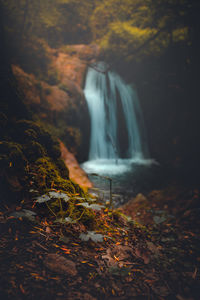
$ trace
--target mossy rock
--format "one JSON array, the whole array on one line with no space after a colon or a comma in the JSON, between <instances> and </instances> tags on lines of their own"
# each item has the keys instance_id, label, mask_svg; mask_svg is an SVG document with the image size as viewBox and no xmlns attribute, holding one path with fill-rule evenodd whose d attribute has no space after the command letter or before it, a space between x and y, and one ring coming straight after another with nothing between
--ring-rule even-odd
<instances>
[{"instance_id":1,"label":"mossy rock","mask_svg":"<svg viewBox=\"0 0 200 300\"><path fill-rule=\"evenodd\" d=\"M12 202L23 198L23 193L26 188L27 168L28 162L22 150L22 146L16 143L8 141L2 141L0 144L0 183L1 191L0 200Z\"/></svg>"},{"instance_id":2,"label":"mossy rock","mask_svg":"<svg viewBox=\"0 0 200 300\"><path fill-rule=\"evenodd\" d=\"M28 120L7 120L7 118L4 114L0 114L0 125L7 127L6 133L2 129L2 140L0 143L0 184L2 187L2 193L4 201L10 201L10 195L16 192L16 197L13 198L21 200L30 188L30 181L31 183L31 188L35 188L43 194L53 188L57 190L62 190L72 195L77 195L84 196L84 193L80 187L72 182L69 178L69 171L60 157L61 155L59 142L48 133L43 127L32 121Z\"/></svg>"},{"instance_id":3,"label":"mossy rock","mask_svg":"<svg viewBox=\"0 0 200 300\"><path fill-rule=\"evenodd\" d=\"M25 145L23 151L24 152L26 157L29 160L27 161L33 162L37 160L38 158L46 156L46 152L43 146L39 143L35 141L31 141Z\"/></svg>"},{"instance_id":4,"label":"mossy rock","mask_svg":"<svg viewBox=\"0 0 200 300\"><path fill-rule=\"evenodd\" d=\"M26 137L31 134L32 136L33 137L37 139L43 134L43 129L34 122L33 121L25 120L21 120L16 122L15 127L13 131L13 139L15 139L21 143L25 143L26 141Z\"/></svg>"},{"instance_id":5,"label":"mossy rock","mask_svg":"<svg viewBox=\"0 0 200 300\"><path fill-rule=\"evenodd\" d=\"M65 164L63 160L59 158L58 160L57 158L56 165L58 168L62 177L66 179L70 178L69 177L69 171Z\"/></svg>"},{"instance_id":6,"label":"mossy rock","mask_svg":"<svg viewBox=\"0 0 200 300\"><path fill-rule=\"evenodd\" d=\"M20 120L16 122L17 129L18 129L22 132L28 129L32 129L36 131L35 132L39 135L37 136L43 135L43 134L45 130L39 125L35 122L28 120Z\"/></svg>"},{"instance_id":7,"label":"mossy rock","mask_svg":"<svg viewBox=\"0 0 200 300\"><path fill-rule=\"evenodd\" d=\"M81 222L89 229L91 228L92 230L96 224L96 217L94 213L91 209L85 209L84 207L84 213L81 218Z\"/></svg>"},{"instance_id":8,"label":"mossy rock","mask_svg":"<svg viewBox=\"0 0 200 300\"><path fill-rule=\"evenodd\" d=\"M23 144L27 142L27 140L37 140L37 142L43 146L46 150L48 155L54 159L58 159L61 155L60 148L58 141L51 136L43 127L32 121L26 120L21 120L17 122L16 121L16 125L18 134L17 140L18 140Z\"/></svg>"},{"instance_id":9,"label":"mossy rock","mask_svg":"<svg viewBox=\"0 0 200 300\"><path fill-rule=\"evenodd\" d=\"M72 183L71 180L62 178L59 168L56 165L49 157L38 158L33 166L34 172L36 174L34 178L35 183L38 188L41 189L47 190L53 187L54 188L58 190L62 190L67 192L71 194L82 193L84 193L83 192L80 187Z\"/></svg>"},{"instance_id":10,"label":"mossy rock","mask_svg":"<svg viewBox=\"0 0 200 300\"><path fill-rule=\"evenodd\" d=\"M44 145L47 150L48 155L54 159L55 160L59 158L60 158L61 154L59 142L55 139L47 132L42 137L40 140L40 142Z\"/></svg>"},{"instance_id":11,"label":"mossy rock","mask_svg":"<svg viewBox=\"0 0 200 300\"><path fill-rule=\"evenodd\" d=\"M25 137L25 140L29 140L27 141L33 140L37 140L38 137L36 131L33 129L27 129L27 131L26 129L24 133Z\"/></svg>"},{"instance_id":12,"label":"mossy rock","mask_svg":"<svg viewBox=\"0 0 200 300\"><path fill-rule=\"evenodd\" d=\"M0 166L6 168L14 167L20 170L27 164L27 161L23 153L21 145L13 142L3 141L1 142L0 143Z\"/></svg>"}]
</instances>

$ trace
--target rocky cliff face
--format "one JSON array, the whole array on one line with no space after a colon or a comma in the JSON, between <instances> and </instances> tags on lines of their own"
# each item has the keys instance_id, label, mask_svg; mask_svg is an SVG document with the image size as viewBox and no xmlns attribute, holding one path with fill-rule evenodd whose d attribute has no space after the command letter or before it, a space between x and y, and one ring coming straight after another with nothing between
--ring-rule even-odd
<instances>
[{"instance_id":1,"label":"rocky cliff face","mask_svg":"<svg viewBox=\"0 0 200 300\"><path fill-rule=\"evenodd\" d=\"M52 133L60 138L78 158L81 161L87 158L89 139L89 132L90 126L87 107L83 91L84 81L88 65L99 56L99 51L97 47L92 45L76 45L63 47L61 50L49 50L52 62L51 76L45 81L38 80L33 74L27 74L18 66L13 66L13 71L19 84L20 89L25 95L25 100L26 104L34 114L34 119L49 129Z\"/></svg>"},{"instance_id":2,"label":"rocky cliff face","mask_svg":"<svg viewBox=\"0 0 200 300\"><path fill-rule=\"evenodd\" d=\"M59 50L48 49L51 59L51 73L46 80L39 80L35 75L25 73L19 66L13 65L12 68L19 85L19 93L24 93L25 103L33 114L33 119L50 131L55 136L64 142L70 152L71 152L77 157L79 161L83 161L87 159L89 141L90 123L87 106L83 92L84 80L88 65L98 57L99 51L97 47L92 45L76 45L72 46L66 46Z\"/></svg>"}]
</instances>

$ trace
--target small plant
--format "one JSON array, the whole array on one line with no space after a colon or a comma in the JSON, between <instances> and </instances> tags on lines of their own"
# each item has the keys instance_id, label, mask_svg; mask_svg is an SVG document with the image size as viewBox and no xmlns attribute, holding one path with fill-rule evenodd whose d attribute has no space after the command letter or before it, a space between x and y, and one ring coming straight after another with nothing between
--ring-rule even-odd
<instances>
[{"instance_id":1,"label":"small plant","mask_svg":"<svg viewBox=\"0 0 200 300\"><path fill-rule=\"evenodd\" d=\"M60 209L59 213L62 217L62 222L64 218L64 213L62 203L62 199L64 202L68 202L70 199L70 197L66 194L62 192L58 191L51 191L47 194L45 194L37 197L36 200L37 203L45 203L52 214L57 218L57 215L51 208L48 204L47 202L51 200L55 200L58 201L58 202ZM54 206L58 204L56 203L54 203Z\"/></svg>"},{"instance_id":2,"label":"small plant","mask_svg":"<svg viewBox=\"0 0 200 300\"><path fill-rule=\"evenodd\" d=\"M35 202L40 204L45 203L47 207L53 216L55 216L55 222L61 223L63 224L68 223L73 224L80 220L84 223L85 222L94 220L96 214L92 211L100 211L105 206L95 203L88 203L96 201L96 199L79 197L70 196L63 192L59 191L51 191L46 194L37 197ZM47 203L51 200L51 204ZM77 202L78 201L85 201L83 202ZM86 202L86 200L89 201L90 202Z\"/></svg>"},{"instance_id":3,"label":"small plant","mask_svg":"<svg viewBox=\"0 0 200 300\"><path fill-rule=\"evenodd\" d=\"M102 208L106 208L105 207L104 205L94 204L90 204L87 202L83 202L85 203L79 203L76 205L80 205L93 210L98 210L99 212Z\"/></svg>"}]
</instances>

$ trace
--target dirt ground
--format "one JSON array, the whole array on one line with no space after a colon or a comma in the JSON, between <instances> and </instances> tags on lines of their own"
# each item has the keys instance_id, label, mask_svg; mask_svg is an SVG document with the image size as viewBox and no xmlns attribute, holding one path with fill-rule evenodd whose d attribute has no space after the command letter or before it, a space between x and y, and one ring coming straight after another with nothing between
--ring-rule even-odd
<instances>
[{"instance_id":1,"label":"dirt ground","mask_svg":"<svg viewBox=\"0 0 200 300\"><path fill-rule=\"evenodd\" d=\"M105 218L105 224L112 228L104 238L102 242L95 242L91 240L83 242L80 238L80 234L86 230L82 224L54 224L47 218L44 211L37 218L37 223L25 219L11 216L11 212L30 208L30 204L25 203L20 206L10 206L2 205L0 216L1 238L0 248L1 266L0 288L1 300L8 299L72 300L131 299L160 299L196 300L200 299L200 244L199 191L195 189L187 189L182 187L172 186L162 190L153 191L147 196L140 194L125 205L120 210L132 217L132 221L122 216L113 215L108 219L104 213L99 214L98 218Z\"/></svg>"}]
</instances>

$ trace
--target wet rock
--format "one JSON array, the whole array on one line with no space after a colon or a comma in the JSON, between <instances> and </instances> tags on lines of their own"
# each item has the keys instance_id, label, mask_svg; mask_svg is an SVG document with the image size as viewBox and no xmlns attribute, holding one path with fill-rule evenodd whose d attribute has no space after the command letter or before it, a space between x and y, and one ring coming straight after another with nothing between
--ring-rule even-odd
<instances>
[{"instance_id":1,"label":"wet rock","mask_svg":"<svg viewBox=\"0 0 200 300\"><path fill-rule=\"evenodd\" d=\"M147 200L147 199L142 193L138 193L140 194L137 194L135 198L132 200L135 202L140 202L140 203L148 201Z\"/></svg>"},{"instance_id":2,"label":"wet rock","mask_svg":"<svg viewBox=\"0 0 200 300\"><path fill-rule=\"evenodd\" d=\"M61 156L69 170L69 175L71 180L78 184L84 189L91 188L92 186L92 184L87 175L84 171L85 170L81 169L74 155L70 152L68 150L65 145L61 142L60 141Z\"/></svg>"},{"instance_id":3,"label":"wet rock","mask_svg":"<svg viewBox=\"0 0 200 300\"><path fill-rule=\"evenodd\" d=\"M72 276L76 276L77 274L76 266L74 262L70 260L69 260L62 256L57 254L52 253L47 255L44 261L45 266L52 271L56 273L69 275Z\"/></svg>"},{"instance_id":4,"label":"wet rock","mask_svg":"<svg viewBox=\"0 0 200 300\"><path fill-rule=\"evenodd\" d=\"M135 219L141 214L141 210L147 209L149 202L147 198L141 193L140 193L135 196L137 197L135 197L122 206L120 209L124 214L129 216L134 219Z\"/></svg>"}]
</instances>

